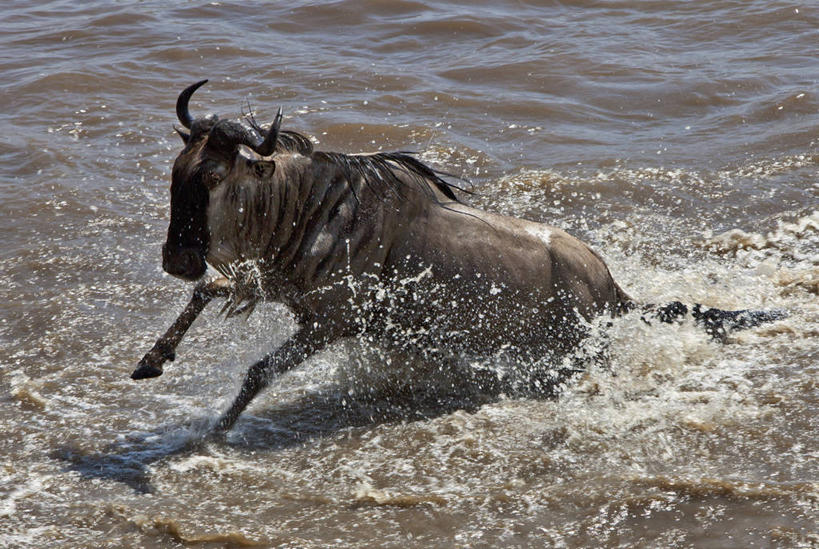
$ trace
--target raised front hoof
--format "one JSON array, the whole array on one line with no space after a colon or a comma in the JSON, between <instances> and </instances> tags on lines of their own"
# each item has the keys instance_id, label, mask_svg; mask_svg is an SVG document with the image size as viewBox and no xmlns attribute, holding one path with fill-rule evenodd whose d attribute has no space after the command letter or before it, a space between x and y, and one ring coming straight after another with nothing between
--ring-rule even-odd
<instances>
[{"instance_id":1,"label":"raised front hoof","mask_svg":"<svg viewBox=\"0 0 819 549\"><path fill-rule=\"evenodd\" d=\"M152 378L160 376L163 372L162 368L152 365L145 363L141 362L131 375L131 379L136 380Z\"/></svg>"}]
</instances>

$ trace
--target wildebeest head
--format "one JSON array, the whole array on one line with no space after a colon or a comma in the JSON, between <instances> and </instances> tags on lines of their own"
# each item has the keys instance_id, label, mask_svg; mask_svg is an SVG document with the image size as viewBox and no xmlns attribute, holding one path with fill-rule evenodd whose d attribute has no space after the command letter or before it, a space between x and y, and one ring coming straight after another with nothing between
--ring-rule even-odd
<instances>
[{"instance_id":1,"label":"wildebeest head","mask_svg":"<svg viewBox=\"0 0 819 549\"><path fill-rule=\"evenodd\" d=\"M275 150L282 116L280 108L273 125L266 132L253 122L253 128L248 128L237 122L219 119L213 114L195 120L188 110L188 103L193 93L208 80L203 80L186 88L178 97L176 108L178 119L189 132L177 129L186 146L176 159L173 167L171 189L171 215L167 238L162 251L164 271L186 280L195 280L204 275L210 243L207 219L209 192L228 176L236 160L240 145L245 145L262 157L270 156ZM274 166L273 162L254 161L258 170L270 172Z\"/></svg>"}]
</instances>

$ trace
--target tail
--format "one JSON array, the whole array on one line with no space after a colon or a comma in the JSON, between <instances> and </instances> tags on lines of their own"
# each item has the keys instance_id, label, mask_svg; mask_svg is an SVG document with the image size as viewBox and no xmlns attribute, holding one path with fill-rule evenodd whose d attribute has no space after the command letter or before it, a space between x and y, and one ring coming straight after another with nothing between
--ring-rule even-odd
<instances>
[{"instance_id":1,"label":"tail","mask_svg":"<svg viewBox=\"0 0 819 549\"><path fill-rule=\"evenodd\" d=\"M789 314L783 310L760 311L756 310L738 310L732 311L706 307L696 303L690 310L692 316L697 324L701 326L712 338L723 341L730 331L745 329L761 325L761 324L787 318ZM689 313L689 307L679 301L675 301L662 306L648 305L642 307L643 313L642 319L647 323L651 323L648 317L653 317L664 323L673 323L681 320Z\"/></svg>"}]
</instances>

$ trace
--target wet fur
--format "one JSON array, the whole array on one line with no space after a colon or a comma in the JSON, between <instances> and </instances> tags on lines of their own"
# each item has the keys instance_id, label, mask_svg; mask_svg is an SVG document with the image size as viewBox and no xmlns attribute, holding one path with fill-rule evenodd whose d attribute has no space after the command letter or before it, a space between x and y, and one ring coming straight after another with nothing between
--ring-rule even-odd
<instances>
[{"instance_id":1,"label":"wet fur","mask_svg":"<svg viewBox=\"0 0 819 549\"><path fill-rule=\"evenodd\" d=\"M309 139L295 132L279 131L278 120L266 131L249 116L250 127L212 117L193 120L187 110L187 100L201 82L183 91L176 106L180 119L191 131L173 169L171 223L163 257L167 267L184 266L192 249L232 282L227 314L249 311L261 299L281 301L294 311L300 327L281 347L250 367L239 395L217 426L222 431L230 428L247 405L272 376L287 371L338 338L367 333L400 349L487 356L502 350L526 357L569 354L588 333L589 321L601 315L616 315L637 306L613 279L603 259L581 241L555 227L471 208L458 199L459 188L410 154L398 152L355 155L314 151ZM693 316L714 336L729 327L746 327L780 317L773 313L693 308ZM671 304L648 312L663 321L673 321L689 312L683 304ZM177 268L171 273L188 279L201 277L200 271ZM208 189L207 201L201 200L202 186Z\"/></svg>"}]
</instances>

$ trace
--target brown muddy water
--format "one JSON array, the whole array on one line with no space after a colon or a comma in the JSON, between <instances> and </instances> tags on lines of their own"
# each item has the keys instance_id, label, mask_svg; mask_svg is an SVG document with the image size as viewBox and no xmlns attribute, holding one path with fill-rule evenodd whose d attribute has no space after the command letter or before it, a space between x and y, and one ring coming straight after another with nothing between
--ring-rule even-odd
<instances>
[{"instance_id":1,"label":"brown muddy water","mask_svg":"<svg viewBox=\"0 0 819 549\"><path fill-rule=\"evenodd\" d=\"M15 2L3 4L0 31L0 274L0 547L807 547L819 545L819 60L819 9L815 3L759 0L508 2L381 0L318 2ZM415 360L387 366L372 349L354 342L336 346L270 386L223 441L195 443L235 395L244 369L294 330L293 318L273 303L247 319L221 320L216 306L197 321L162 378L136 383L128 377L138 360L186 303L191 287L162 273L159 250L167 229L170 163L182 145L173 131L175 98L183 87L205 77L212 81L196 95L192 110L238 117L248 101L263 121L284 105L286 127L313 135L320 149L343 151L413 150L432 165L471 180L476 205L557 225L593 244L627 292L645 302L701 302L725 308L786 309L790 318L714 342L689 322L676 326L647 326L634 314L617 320L609 330L609 367L592 366L556 399L511 394L482 398L438 386L438 365ZM490 363L499 375L524 375L529 365Z\"/></svg>"}]
</instances>

